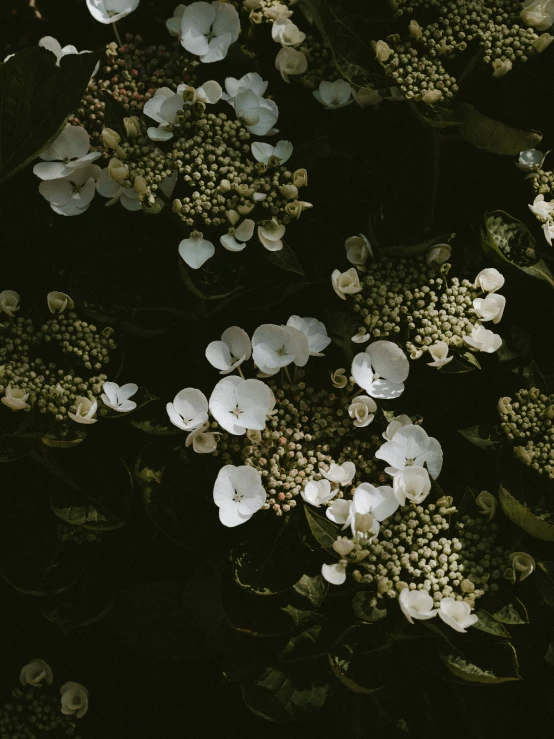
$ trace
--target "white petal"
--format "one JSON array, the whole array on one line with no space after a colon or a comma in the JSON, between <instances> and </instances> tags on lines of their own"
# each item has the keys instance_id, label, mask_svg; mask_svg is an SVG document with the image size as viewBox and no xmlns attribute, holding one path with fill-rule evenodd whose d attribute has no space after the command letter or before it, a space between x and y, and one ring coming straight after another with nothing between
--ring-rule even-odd
<instances>
[{"instance_id":1,"label":"white petal","mask_svg":"<svg viewBox=\"0 0 554 739\"><path fill-rule=\"evenodd\" d=\"M199 269L209 259L215 254L215 246L210 242L204 239L191 237L180 242L179 247L179 253L181 257L187 265L194 269Z\"/></svg>"},{"instance_id":2,"label":"white petal","mask_svg":"<svg viewBox=\"0 0 554 739\"><path fill-rule=\"evenodd\" d=\"M346 579L346 567L338 563L331 565L323 564L321 572L325 580L331 584L340 585L344 583Z\"/></svg>"},{"instance_id":3,"label":"white petal","mask_svg":"<svg viewBox=\"0 0 554 739\"><path fill-rule=\"evenodd\" d=\"M402 383L407 379L409 372L409 361L402 349L392 342L384 340L379 340L369 345L366 350L371 359L371 363L376 373L381 377L394 383Z\"/></svg>"}]
</instances>

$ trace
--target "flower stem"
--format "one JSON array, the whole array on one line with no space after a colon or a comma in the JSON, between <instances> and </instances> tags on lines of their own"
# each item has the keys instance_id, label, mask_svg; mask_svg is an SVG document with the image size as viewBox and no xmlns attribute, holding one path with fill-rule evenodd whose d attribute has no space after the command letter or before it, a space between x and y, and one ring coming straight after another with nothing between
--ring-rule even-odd
<instances>
[{"instance_id":1,"label":"flower stem","mask_svg":"<svg viewBox=\"0 0 554 739\"><path fill-rule=\"evenodd\" d=\"M114 22L112 25L116 39L117 42L120 47L123 45L118 31L116 23Z\"/></svg>"}]
</instances>

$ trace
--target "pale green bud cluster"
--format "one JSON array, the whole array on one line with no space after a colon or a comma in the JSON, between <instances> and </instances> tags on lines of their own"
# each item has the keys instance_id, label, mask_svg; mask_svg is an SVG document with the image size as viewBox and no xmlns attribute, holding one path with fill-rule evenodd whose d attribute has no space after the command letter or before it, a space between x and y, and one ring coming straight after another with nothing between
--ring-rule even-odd
<instances>
[{"instance_id":1,"label":"pale green bud cluster","mask_svg":"<svg viewBox=\"0 0 554 739\"><path fill-rule=\"evenodd\" d=\"M513 399L506 397L500 400L498 407L501 417L501 428L509 440L517 443L513 450L517 459L540 473L554 479L554 428L552 420L554 416L554 395L544 395L538 388L534 387L528 390L523 389L516 393Z\"/></svg>"},{"instance_id":2,"label":"pale green bud cluster","mask_svg":"<svg viewBox=\"0 0 554 739\"><path fill-rule=\"evenodd\" d=\"M127 33L125 46L117 48L117 56L110 55L109 61L103 64L97 73L90 81L85 94L75 114L69 119L73 125L83 125L91 136L92 142L97 148L102 149L101 131L107 126L111 128L111 122L105 120L105 103L100 91L105 90L112 94L114 98L125 110L128 116L139 115L148 99L152 97L158 88L166 86L174 89L183 82L194 86L198 83L194 70L198 65L198 60L191 58L176 41L169 49L163 45L153 45L143 46L143 38Z\"/></svg>"},{"instance_id":3,"label":"pale green bud cluster","mask_svg":"<svg viewBox=\"0 0 554 739\"><path fill-rule=\"evenodd\" d=\"M376 586L375 606L380 598L396 598L403 587L428 591L437 605L444 596L466 601L473 607L476 600L488 591L495 592L509 564L509 553L496 543L497 525L480 517L475 519L465 515L453 525L455 536L449 534L452 527L451 516L457 510L447 504L452 500L442 499L435 504L421 505L409 504L399 508L396 514L382 523L378 537L369 543L363 539L351 539L355 548L340 562L355 568L352 573L356 581Z\"/></svg>"},{"instance_id":4,"label":"pale green bud cluster","mask_svg":"<svg viewBox=\"0 0 554 739\"><path fill-rule=\"evenodd\" d=\"M471 282L454 277L447 281L445 275L450 265L442 265L442 270L433 264L427 265L423 256L395 259L379 256L367 265L365 275L361 279L362 291L353 296L354 310L362 320L358 331L362 334L369 333L372 339L387 339L401 341L412 360L418 358L438 341L445 341L449 346L461 348L464 344L463 337L471 334L474 325L480 323L473 309L473 301L480 293Z\"/></svg>"},{"instance_id":5,"label":"pale green bud cluster","mask_svg":"<svg viewBox=\"0 0 554 739\"><path fill-rule=\"evenodd\" d=\"M0 739L38 739L52 732L52 736L60 737L64 736L80 739L80 735L75 733L76 727L71 721L71 717L64 716L60 710L60 698L45 686L38 688L28 686L24 688L17 688L13 690L11 699L3 704L0 708Z\"/></svg>"},{"instance_id":6,"label":"pale green bud cluster","mask_svg":"<svg viewBox=\"0 0 554 739\"><path fill-rule=\"evenodd\" d=\"M351 384L342 393L315 389L301 382L279 386L273 381L267 381L276 398L276 413L269 418L258 439L250 433L240 438L223 433L216 454L221 454L224 464L244 464L252 466L260 472L268 497L264 510L272 510L280 516L297 506L296 500L308 482L321 480L320 464L327 470L332 463L341 464L349 460L357 467L352 486L372 479L377 484L378 470L374 455L382 440L369 429L357 429L348 414L350 402L346 391L354 389ZM335 497L342 498L342 491Z\"/></svg>"},{"instance_id":7,"label":"pale green bud cluster","mask_svg":"<svg viewBox=\"0 0 554 739\"><path fill-rule=\"evenodd\" d=\"M526 178L527 179L531 180L535 195L544 194L554 195L554 172L544 169L537 164L534 166L533 171L528 174Z\"/></svg>"},{"instance_id":8,"label":"pale green bud cluster","mask_svg":"<svg viewBox=\"0 0 554 739\"><path fill-rule=\"evenodd\" d=\"M9 385L29 393L28 404L43 413L53 414L58 421L63 420L79 396L85 396L92 400L100 394L107 376L100 372L110 361L110 353L117 348L114 340L110 337L111 329L99 332L95 326L79 319L75 312L71 311L51 316L37 331L31 318L18 317L0 325L0 395L3 395ZM68 365L74 368L69 370Z\"/></svg>"},{"instance_id":9,"label":"pale green bud cluster","mask_svg":"<svg viewBox=\"0 0 554 739\"><path fill-rule=\"evenodd\" d=\"M535 251L530 245L526 233L517 222L509 222L504 220L497 216L488 216L486 220L486 227L489 237L507 259L519 265L531 264L536 262L537 259Z\"/></svg>"},{"instance_id":10,"label":"pale green bud cluster","mask_svg":"<svg viewBox=\"0 0 554 739\"><path fill-rule=\"evenodd\" d=\"M477 45L482 49L482 61L490 67L496 76L502 76L515 65L524 63L532 56L544 50L551 39L523 23L521 17L522 3L515 0L453 0L449 2L438 0L389 0L394 12L394 18L406 22L406 30L401 39L397 36L389 36L386 40L392 53L383 62L386 71L396 82L406 97L430 103L449 100L458 90L457 79L449 72L450 62Z\"/></svg>"}]
</instances>

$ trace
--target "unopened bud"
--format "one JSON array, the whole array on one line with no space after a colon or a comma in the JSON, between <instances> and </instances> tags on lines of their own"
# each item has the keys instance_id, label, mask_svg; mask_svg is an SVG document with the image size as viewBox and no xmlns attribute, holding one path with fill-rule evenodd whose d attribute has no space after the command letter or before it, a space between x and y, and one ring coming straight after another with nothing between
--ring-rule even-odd
<instances>
[{"instance_id":1,"label":"unopened bud","mask_svg":"<svg viewBox=\"0 0 554 739\"><path fill-rule=\"evenodd\" d=\"M137 137L141 135L141 130L139 120L135 115L130 117L124 117L123 121L127 135L127 136L132 137Z\"/></svg>"}]
</instances>

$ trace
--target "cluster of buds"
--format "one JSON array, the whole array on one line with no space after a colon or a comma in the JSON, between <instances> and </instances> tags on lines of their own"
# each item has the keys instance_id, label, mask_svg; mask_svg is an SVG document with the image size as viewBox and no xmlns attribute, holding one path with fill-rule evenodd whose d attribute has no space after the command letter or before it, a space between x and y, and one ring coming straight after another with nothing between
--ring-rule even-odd
<instances>
[{"instance_id":1,"label":"cluster of buds","mask_svg":"<svg viewBox=\"0 0 554 739\"><path fill-rule=\"evenodd\" d=\"M376 435L368 433L361 435L349 413L351 402L349 395L355 386L349 381L343 392L330 392L326 390L316 390L302 381L278 386L274 381L268 381L276 400L275 412L268 421L264 431L249 431L242 439L222 433L216 454L220 455L224 464L243 464L251 466L260 472L268 496L263 510L273 510L279 517L297 506L297 498L304 493L308 483L333 478L325 474L347 463L344 479L335 485L332 481L329 488L341 486L338 493L333 489L334 499L341 498L346 485L351 486L371 478L378 480L378 464L373 455L383 441Z\"/></svg>"},{"instance_id":2,"label":"cluster of buds","mask_svg":"<svg viewBox=\"0 0 554 739\"><path fill-rule=\"evenodd\" d=\"M543 52L554 39L549 33L540 33L550 26L551 22L536 23L536 13L526 11L522 4L513 0L464 0L460 2L433 0L390 0L394 18L405 25L405 33L395 34L375 43L375 56L402 91L406 98L431 104L449 100L458 90L457 80L447 69L449 63L465 52L471 44L480 46L484 63L490 66L494 78L504 77L515 65L524 63L532 56Z\"/></svg>"},{"instance_id":3,"label":"cluster of buds","mask_svg":"<svg viewBox=\"0 0 554 739\"><path fill-rule=\"evenodd\" d=\"M501 417L501 428L509 441L515 442L514 454L517 459L537 472L550 478L554 478L554 427L552 419L554 418L554 395L544 395L536 386L528 390L523 389L516 393L513 399L508 397L501 398L497 406Z\"/></svg>"}]
</instances>

